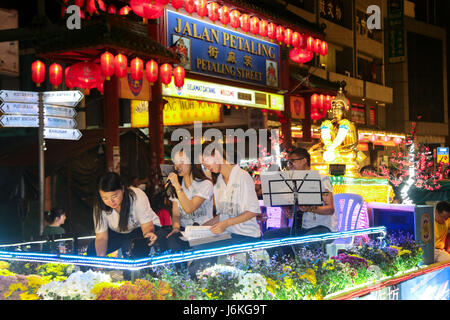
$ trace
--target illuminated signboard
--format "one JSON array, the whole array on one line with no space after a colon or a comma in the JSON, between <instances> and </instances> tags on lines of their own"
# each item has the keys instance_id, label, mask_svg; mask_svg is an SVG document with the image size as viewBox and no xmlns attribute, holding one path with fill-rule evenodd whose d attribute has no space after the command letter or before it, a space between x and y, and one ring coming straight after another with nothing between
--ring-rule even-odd
<instances>
[{"instance_id":1,"label":"illuminated signboard","mask_svg":"<svg viewBox=\"0 0 450 320\"><path fill-rule=\"evenodd\" d=\"M171 11L166 9L168 45L183 56L180 66L194 73L198 73L231 80L272 87L279 87L279 45L216 25Z\"/></svg>"},{"instance_id":2,"label":"illuminated signboard","mask_svg":"<svg viewBox=\"0 0 450 320\"><path fill-rule=\"evenodd\" d=\"M205 123L214 123L221 122L221 104L174 98L165 97L168 102L164 107L163 114L163 123L165 126L184 125L192 124L196 121L201 121ZM131 126L137 128L148 127L149 116L148 113L148 101L132 100L131 103Z\"/></svg>"},{"instance_id":3,"label":"illuminated signboard","mask_svg":"<svg viewBox=\"0 0 450 320\"><path fill-rule=\"evenodd\" d=\"M449 162L449 148L447 147L438 147L437 150L437 156L436 160L438 164L442 162L448 164Z\"/></svg>"},{"instance_id":4,"label":"illuminated signboard","mask_svg":"<svg viewBox=\"0 0 450 320\"><path fill-rule=\"evenodd\" d=\"M181 88L176 88L173 82L166 86L162 86L164 96L175 97L190 99L207 101L219 103L245 106L258 108L262 108L279 111L284 111L284 98L282 95L274 94L266 92L250 90L237 87L222 85L214 83L189 79L185 79L185 85Z\"/></svg>"}]
</instances>

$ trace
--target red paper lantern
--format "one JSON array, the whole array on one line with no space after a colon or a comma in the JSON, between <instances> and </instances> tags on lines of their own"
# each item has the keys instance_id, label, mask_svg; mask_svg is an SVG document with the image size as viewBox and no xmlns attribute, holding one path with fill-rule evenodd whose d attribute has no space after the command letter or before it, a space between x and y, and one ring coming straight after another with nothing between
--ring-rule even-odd
<instances>
[{"instance_id":1,"label":"red paper lantern","mask_svg":"<svg viewBox=\"0 0 450 320\"><path fill-rule=\"evenodd\" d=\"M315 39L314 43L313 50L314 53L319 54L321 49L321 45L322 41L319 39Z\"/></svg>"},{"instance_id":2,"label":"red paper lantern","mask_svg":"<svg viewBox=\"0 0 450 320\"><path fill-rule=\"evenodd\" d=\"M394 143L397 145L401 144L402 142L402 138L398 137L395 137L394 139Z\"/></svg>"},{"instance_id":3,"label":"red paper lantern","mask_svg":"<svg viewBox=\"0 0 450 320\"><path fill-rule=\"evenodd\" d=\"M148 3L144 3L143 8L144 18L147 19L156 19L160 18L163 14L164 10L164 6L161 2L152 0Z\"/></svg>"},{"instance_id":4,"label":"red paper lantern","mask_svg":"<svg viewBox=\"0 0 450 320\"><path fill-rule=\"evenodd\" d=\"M114 75L115 71L114 59L114 55L108 52L106 52L101 55L100 62L102 73L106 78L106 80L110 80L110 77Z\"/></svg>"},{"instance_id":5,"label":"red paper lantern","mask_svg":"<svg viewBox=\"0 0 450 320\"><path fill-rule=\"evenodd\" d=\"M239 11L235 9L230 12L230 23L233 28L239 28L241 24L240 16L240 12Z\"/></svg>"},{"instance_id":6,"label":"red paper lantern","mask_svg":"<svg viewBox=\"0 0 450 320\"><path fill-rule=\"evenodd\" d=\"M282 26L277 26L276 31L276 37L277 41L281 44L284 40L284 38L285 28Z\"/></svg>"},{"instance_id":7,"label":"red paper lantern","mask_svg":"<svg viewBox=\"0 0 450 320\"><path fill-rule=\"evenodd\" d=\"M65 76L64 74L65 79L65 83L68 88L71 89L75 87L75 82L74 84L75 78L73 72L71 72L71 67L67 67L65 70Z\"/></svg>"},{"instance_id":8,"label":"red paper lantern","mask_svg":"<svg viewBox=\"0 0 450 320\"><path fill-rule=\"evenodd\" d=\"M144 64L141 58L135 57L130 63L130 70L131 78L136 81L137 81L141 80L143 76L143 72Z\"/></svg>"},{"instance_id":9,"label":"red paper lantern","mask_svg":"<svg viewBox=\"0 0 450 320\"><path fill-rule=\"evenodd\" d=\"M170 1L171 0L154 0L163 6L167 5Z\"/></svg>"},{"instance_id":10,"label":"red paper lantern","mask_svg":"<svg viewBox=\"0 0 450 320\"><path fill-rule=\"evenodd\" d=\"M102 11L106 11L107 9L107 8L103 0L97 0L98 8Z\"/></svg>"},{"instance_id":11,"label":"red paper lantern","mask_svg":"<svg viewBox=\"0 0 450 320\"><path fill-rule=\"evenodd\" d=\"M294 48L290 50L289 55L290 59L295 62L298 63L305 63L311 60L312 60L313 56L314 56L312 52L302 49L296 48Z\"/></svg>"},{"instance_id":12,"label":"red paper lantern","mask_svg":"<svg viewBox=\"0 0 450 320\"><path fill-rule=\"evenodd\" d=\"M307 38L306 49L309 51L314 52L314 38L310 36Z\"/></svg>"},{"instance_id":13,"label":"red paper lantern","mask_svg":"<svg viewBox=\"0 0 450 320\"><path fill-rule=\"evenodd\" d=\"M178 9L182 8L184 4L184 1L182 0L172 0L171 3L172 7L178 11Z\"/></svg>"},{"instance_id":14,"label":"red paper lantern","mask_svg":"<svg viewBox=\"0 0 450 320\"><path fill-rule=\"evenodd\" d=\"M260 19L257 17L252 17L250 20L250 32L256 35L259 33L259 29Z\"/></svg>"},{"instance_id":15,"label":"red paper lantern","mask_svg":"<svg viewBox=\"0 0 450 320\"><path fill-rule=\"evenodd\" d=\"M197 12L198 15L203 18L204 17L208 14L208 5L207 0L196 0L196 4Z\"/></svg>"},{"instance_id":16,"label":"red paper lantern","mask_svg":"<svg viewBox=\"0 0 450 320\"><path fill-rule=\"evenodd\" d=\"M185 0L184 4L184 8L190 15L194 12L196 11L196 5L195 0Z\"/></svg>"},{"instance_id":17,"label":"red paper lantern","mask_svg":"<svg viewBox=\"0 0 450 320\"><path fill-rule=\"evenodd\" d=\"M161 82L166 85L168 85L171 81L172 77L172 73L173 69L171 65L166 63L160 66L160 74Z\"/></svg>"},{"instance_id":18,"label":"red paper lantern","mask_svg":"<svg viewBox=\"0 0 450 320\"><path fill-rule=\"evenodd\" d=\"M299 35L301 34L300 33L296 32L296 31L292 33L292 38L291 43L294 48L299 48L301 35Z\"/></svg>"},{"instance_id":19,"label":"red paper lantern","mask_svg":"<svg viewBox=\"0 0 450 320\"><path fill-rule=\"evenodd\" d=\"M96 6L95 4L95 0L87 0L86 7L86 11L91 15L92 15L97 12Z\"/></svg>"},{"instance_id":20,"label":"red paper lantern","mask_svg":"<svg viewBox=\"0 0 450 320\"><path fill-rule=\"evenodd\" d=\"M276 39L276 31L277 27L275 23L271 22L268 25L268 32L267 37L268 35L269 39L273 39L272 40Z\"/></svg>"},{"instance_id":21,"label":"red paper lantern","mask_svg":"<svg viewBox=\"0 0 450 320\"><path fill-rule=\"evenodd\" d=\"M219 4L215 2L212 2L208 4L208 16L211 21L213 21L213 23L218 20L220 15L219 12L220 5Z\"/></svg>"},{"instance_id":22,"label":"red paper lantern","mask_svg":"<svg viewBox=\"0 0 450 320\"><path fill-rule=\"evenodd\" d=\"M94 63L90 62L81 62L75 64L71 66L71 72L73 72L74 78L73 84L78 87L89 90L89 89L96 88L103 80L100 66Z\"/></svg>"},{"instance_id":23,"label":"red paper lantern","mask_svg":"<svg viewBox=\"0 0 450 320\"><path fill-rule=\"evenodd\" d=\"M119 78L126 77L128 72L127 69L127 64L128 64L126 55L121 54L119 54L115 56L114 64L115 66L115 75Z\"/></svg>"},{"instance_id":24,"label":"red paper lantern","mask_svg":"<svg viewBox=\"0 0 450 320\"><path fill-rule=\"evenodd\" d=\"M268 22L266 20L262 19L261 18L259 25L259 35L263 37L266 37L268 33Z\"/></svg>"},{"instance_id":25,"label":"red paper lantern","mask_svg":"<svg viewBox=\"0 0 450 320\"><path fill-rule=\"evenodd\" d=\"M328 51L328 43L324 41L322 41L320 49L320 54L324 56L327 55Z\"/></svg>"},{"instance_id":26,"label":"red paper lantern","mask_svg":"<svg viewBox=\"0 0 450 320\"><path fill-rule=\"evenodd\" d=\"M115 5L111 4L108 7L107 12L110 14L115 14L117 13L117 9L116 9Z\"/></svg>"},{"instance_id":27,"label":"red paper lantern","mask_svg":"<svg viewBox=\"0 0 450 320\"><path fill-rule=\"evenodd\" d=\"M247 14L243 14L240 16L241 28L244 32L248 32L250 29L250 16Z\"/></svg>"},{"instance_id":28,"label":"red paper lantern","mask_svg":"<svg viewBox=\"0 0 450 320\"><path fill-rule=\"evenodd\" d=\"M304 34L300 34L299 40L299 44L298 48L302 49L306 49L307 43L306 36Z\"/></svg>"},{"instance_id":29,"label":"red paper lantern","mask_svg":"<svg viewBox=\"0 0 450 320\"><path fill-rule=\"evenodd\" d=\"M122 7L119 11L119 15L127 15L132 11L131 7L127 6Z\"/></svg>"},{"instance_id":30,"label":"red paper lantern","mask_svg":"<svg viewBox=\"0 0 450 320\"><path fill-rule=\"evenodd\" d=\"M49 68L49 80L52 85L56 88L62 83L62 77L63 77L62 73L62 69L61 65L57 64L58 63L53 63Z\"/></svg>"},{"instance_id":31,"label":"red paper lantern","mask_svg":"<svg viewBox=\"0 0 450 320\"><path fill-rule=\"evenodd\" d=\"M185 70L181 66L177 66L177 67L173 69L173 71L174 83L177 88L179 88L183 87L185 78Z\"/></svg>"},{"instance_id":32,"label":"red paper lantern","mask_svg":"<svg viewBox=\"0 0 450 320\"><path fill-rule=\"evenodd\" d=\"M219 18L221 23L225 25L228 25L230 22L230 8L226 6L222 6L219 10Z\"/></svg>"},{"instance_id":33,"label":"red paper lantern","mask_svg":"<svg viewBox=\"0 0 450 320\"><path fill-rule=\"evenodd\" d=\"M76 5L81 8L84 6L85 2L85 0L75 0L75 5Z\"/></svg>"},{"instance_id":34,"label":"red paper lantern","mask_svg":"<svg viewBox=\"0 0 450 320\"><path fill-rule=\"evenodd\" d=\"M319 120L321 117L320 110L319 112L320 104L320 96L317 94L313 94L311 97L311 119L314 120Z\"/></svg>"},{"instance_id":35,"label":"red paper lantern","mask_svg":"<svg viewBox=\"0 0 450 320\"><path fill-rule=\"evenodd\" d=\"M151 60L146 63L146 77L149 83L150 82L152 84L157 81L158 77L159 69L159 67L156 61L152 60Z\"/></svg>"},{"instance_id":36,"label":"red paper lantern","mask_svg":"<svg viewBox=\"0 0 450 320\"><path fill-rule=\"evenodd\" d=\"M37 85L35 86L40 87L40 85L45 79L45 64L39 60L34 61L31 66L32 72L32 81Z\"/></svg>"},{"instance_id":37,"label":"red paper lantern","mask_svg":"<svg viewBox=\"0 0 450 320\"><path fill-rule=\"evenodd\" d=\"M292 43L292 37L293 33L292 29L288 28L286 28L284 34L284 43L288 46L290 46Z\"/></svg>"}]
</instances>

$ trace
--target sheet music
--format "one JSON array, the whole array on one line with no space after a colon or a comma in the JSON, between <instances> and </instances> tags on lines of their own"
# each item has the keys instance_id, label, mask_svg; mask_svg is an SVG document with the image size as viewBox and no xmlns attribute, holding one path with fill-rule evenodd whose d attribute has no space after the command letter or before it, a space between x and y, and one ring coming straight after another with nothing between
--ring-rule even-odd
<instances>
[{"instance_id":1,"label":"sheet music","mask_svg":"<svg viewBox=\"0 0 450 320\"><path fill-rule=\"evenodd\" d=\"M189 241L190 240L206 238L213 237L217 237L228 234L230 233L226 231L220 234L216 234L210 231L210 226L187 226L184 232L181 232L184 238L185 238Z\"/></svg>"}]
</instances>

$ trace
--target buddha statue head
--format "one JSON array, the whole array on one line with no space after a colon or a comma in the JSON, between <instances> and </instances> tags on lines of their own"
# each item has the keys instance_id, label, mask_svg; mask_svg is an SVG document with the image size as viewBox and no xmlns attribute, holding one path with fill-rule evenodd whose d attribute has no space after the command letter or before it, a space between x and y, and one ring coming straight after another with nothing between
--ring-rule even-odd
<instances>
[{"instance_id":1,"label":"buddha statue head","mask_svg":"<svg viewBox=\"0 0 450 320\"><path fill-rule=\"evenodd\" d=\"M338 121L342 120L343 118L347 118L347 116L350 110L350 107L349 102L347 98L344 94L342 88L341 86L335 98L331 101L331 107L330 111L332 118Z\"/></svg>"}]
</instances>

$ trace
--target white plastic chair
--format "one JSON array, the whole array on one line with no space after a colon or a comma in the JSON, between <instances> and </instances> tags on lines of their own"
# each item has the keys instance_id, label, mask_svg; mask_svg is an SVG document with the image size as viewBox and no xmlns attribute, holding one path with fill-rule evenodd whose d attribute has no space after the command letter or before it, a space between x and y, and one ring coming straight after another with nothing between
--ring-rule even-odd
<instances>
[{"instance_id":1,"label":"white plastic chair","mask_svg":"<svg viewBox=\"0 0 450 320\"><path fill-rule=\"evenodd\" d=\"M344 193L342 194L335 194L334 197L335 211L337 218L337 232L348 231L356 229L358 222L361 210L364 201L361 195L356 194ZM331 243L326 245L326 252L329 257L338 255L338 250L347 248L352 246L354 242L354 237L347 237L345 238L340 238L336 239Z\"/></svg>"}]
</instances>

